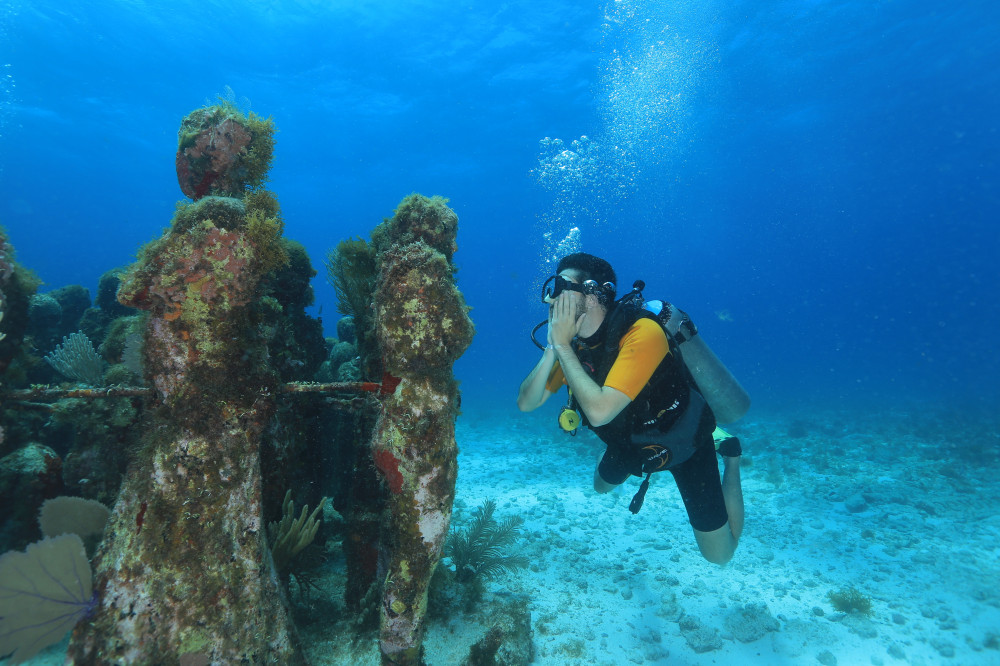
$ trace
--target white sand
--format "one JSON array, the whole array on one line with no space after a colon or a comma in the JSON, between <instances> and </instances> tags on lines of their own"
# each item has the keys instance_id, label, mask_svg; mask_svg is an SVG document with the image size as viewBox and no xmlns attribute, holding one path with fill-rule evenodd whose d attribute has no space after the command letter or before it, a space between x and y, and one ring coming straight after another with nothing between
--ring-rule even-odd
<instances>
[{"instance_id":1,"label":"white sand","mask_svg":"<svg viewBox=\"0 0 1000 666\"><path fill-rule=\"evenodd\" d=\"M909 415L874 415L865 425L855 415L808 415L804 436L789 437L791 422L774 418L750 420L731 429L740 434L749 464L742 469L747 523L736 557L725 568L709 564L700 557L672 477L660 474L637 517L627 511L638 478L606 497L590 490L594 458L603 447L591 434L571 438L557 431L553 418L508 414L485 417L466 414L459 423L460 463L457 526L486 496L498 500L497 517L516 512L525 517L525 551L534 562L529 569L500 583L530 597L537 664L833 664L1000 664L1000 528L997 442L974 441L980 432L955 432L942 423L935 434L917 433ZM779 628L748 644L735 639L726 622L738 609L763 602ZM826 594L851 585L872 598L871 618L845 616L833 608ZM718 632L722 647L698 654L682 636L678 616L692 616L708 635ZM858 494L866 504L862 511L848 511L845 502ZM961 455L949 443L967 448Z\"/></svg>"}]
</instances>

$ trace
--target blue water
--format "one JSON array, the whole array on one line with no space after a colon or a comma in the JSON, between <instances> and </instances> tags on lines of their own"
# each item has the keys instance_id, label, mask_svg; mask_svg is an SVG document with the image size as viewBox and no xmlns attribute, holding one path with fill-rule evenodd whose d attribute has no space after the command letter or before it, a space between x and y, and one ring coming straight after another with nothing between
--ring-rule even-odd
<instances>
[{"instance_id":1,"label":"blue water","mask_svg":"<svg viewBox=\"0 0 1000 666\"><path fill-rule=\"evenodd\" d=\"M581 664L751 662L813 663L827 647L849 663L919 663L988 663L997 656L997 407L1000 403L1000 268L1000 9L995 2L908 0L507 0L258 0L7 0L0 5L0 217L21 262L44 279L43 291L80 283L95 293L100 274L131 261L140 245L160 235L181 198L174 167L178 124L187 113L222 96L277 122L278 142L269 186L281 201L287 236L305 244L318 271L312 312L335 335L335 293L324 279L323 257L342 239L367 235L410 192L447 196L461 219L456 264L478 335L455 369L463 390L456 525L462 525L482 498L499 495L501 514L525 516L532 567L519 583L530 595L537 664L567 664L564 639L588 644ZM691 314L705 338L752 395L754 408L736 428L748 451L744 482L748 526L732 566L710 570L697 554L674 485L654 482L644 512L630 522L625 507L637 483L599 498L589 491L597 440L556 432L554 403L523 417L513 407L517 386L539 357L527 333L547 313L537 294L558 253L576 249L601 255L615 264L621 289L642 278L649 297L671 300ZM783 622L780 636L809 648L734 642L697 662L678 634L678 610L660 605L678 592L684 613L719 628L728 609L762 599ZM876 599L875 640L830 614L827 592L856 584Z\"/></svg>"},{"instance_id":2,"label":"blue water","mask_svg":"<svg viewBox=\"0 0 1000 666\"><path fill-rule=\"evenodd\" d=\"M130 261L139 245L160 234L181 195L173 169L177 127L184 114L231 90L260 114L273 116L280 131L270 186L282 203L288 236L305 243L318 270L315 309L331 334L336 320L334 291L323 280L322 257L342 238L369 233L410 192L445 195L460 217L460 281L479 333L457 368L466 407L511 406L517 384L537 358L526 331L546 314L535 293L555 244L577 227L581 248L612 260L624 285L641 276L650 295L670 299L689 312L762 409L812 405L944 404L989 409L1000 397L996 348L1000 189L1000 32L1000 11L993 2L707 2L417 2L68 2L13 0L0 9L0 216L22 263L38 272L49 289L76 282L94 289L101 272ZM548 137L569 150L581 136L589 137L560 166Z\"/></svg>"}]
</instances>

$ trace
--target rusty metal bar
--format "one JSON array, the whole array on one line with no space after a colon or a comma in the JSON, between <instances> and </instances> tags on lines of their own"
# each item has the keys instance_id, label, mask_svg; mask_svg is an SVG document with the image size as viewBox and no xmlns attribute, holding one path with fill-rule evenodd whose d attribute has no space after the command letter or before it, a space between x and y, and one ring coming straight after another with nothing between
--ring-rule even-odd
<instances>
[{"instance_id":1,"label":"rusty metal bar","mask_svg":"<svg viewBox=\"0 0 1000 666\"><path fill-rule=\"evenodd\" d=\"M146 387L117 386L104 388L54 388L47 386L34 386L28 389L24 389L0 392L0 401L25 402L41 400L57 400L70 398L85 399L97 399L127 397L151 397L154 389ZM391 394L400 380L386 375L381 383L375 382L353 382L311 383L293 382L284 384L279 387L279 393L290 394L360 393L368 392L383 395Z\"/></svg>"}]
</instances>

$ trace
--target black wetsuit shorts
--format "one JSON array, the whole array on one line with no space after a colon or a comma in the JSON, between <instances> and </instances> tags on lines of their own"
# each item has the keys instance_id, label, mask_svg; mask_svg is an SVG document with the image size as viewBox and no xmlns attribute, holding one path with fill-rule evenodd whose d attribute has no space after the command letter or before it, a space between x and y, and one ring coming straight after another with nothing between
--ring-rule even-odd
<instances>
[{"instance_id":1,"label":"black wetsuit shorts","mask_svg":"<svg viewBox=\"0 0 1000 666\"><path fill-rule=\"evenodd\" d=\"M729 520L723 497L720 476L714 443L697 447L689 459L668 469L673 475L688 514L690 523L694 529L703 532L709 532L723 527ZM631 474L631 470L635 468L635 461L624 455L619 450L608 447L598 467L598 473L605 482L617 485L623 483Z\"/></svg>"}]
</instances>

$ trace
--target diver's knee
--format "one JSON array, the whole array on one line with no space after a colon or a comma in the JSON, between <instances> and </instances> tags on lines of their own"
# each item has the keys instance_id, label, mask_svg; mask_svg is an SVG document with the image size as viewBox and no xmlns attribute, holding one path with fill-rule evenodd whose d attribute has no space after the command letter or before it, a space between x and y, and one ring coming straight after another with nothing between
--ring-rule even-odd
<instances>
[{"instance_id":1,"label":"diver's knee","mask_svg":"<svg viewBox=\"0 0 1000 666\"><path fill-rule=\"evenodd\" d=\"M617 486L606 482L598 476L595 476L594 483L594 489L597 493L602 494L606 494L614 490Z\"/></svg>"},{"instance_id":2,"label":"diver's knee","mask_svg":"<svg viewBox=\"0 0 1000 666\"><path fill-rule=\"evenodd\" d=\"M618 484L611 484L607 482L601 477L599 472L595 469L593 482L594 490L600 494L607 494L616 488Z\"/></svg>"},{"instance_id":3,"label":"diver's knee","mask_svg":"<svg viewBox=\"0 0 1000 666\"><path fill-rule=\"evenodd\" d=\"M734 537L727 522L724 526L711 532L700 532L695 530L696 541L703 558L710 562L722 566L728 563L732 558L739 543Z\"/></svg>"},{"instance_id":4,"label":"diver's knee","mask_svg":"<svg viewBox=\"0 0 1000 666\"><path fill-rule=\"evenodd\" d=\"M706 552L706 550L701 551L702 556L709 562L721 566L726 565L733 557L735 549L721 552Z\"/></svg>"}]
</instances>

